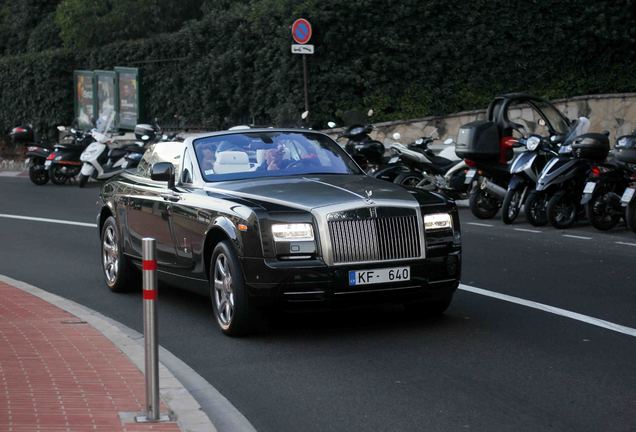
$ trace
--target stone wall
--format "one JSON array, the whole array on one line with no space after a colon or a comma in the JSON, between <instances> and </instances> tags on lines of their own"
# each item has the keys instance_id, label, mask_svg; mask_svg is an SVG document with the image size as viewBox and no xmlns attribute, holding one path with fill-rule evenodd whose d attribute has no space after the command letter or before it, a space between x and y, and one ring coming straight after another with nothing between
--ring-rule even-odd
<instances>
[{"instance_id":1,"label":"stone wall","mask_svg":"<svg viewBox=\"0 0 636 432\"><path fill-rule=\"evenodd\" d=\"M552 101L568 118L573 119L583 116L590 118L590 132L600 132L607 129L610 133L610 140L613 145L617 136L631 133L636 127L636 92L627 94L609 94L580 96ZM372 137L386 144L392 142L392 135L398 131L402 137L400 141L404 143L413 141L422 136L429 136L438 137L441 142L449 137L455 140L461 125L476 120L485 118L486 114L485 110L461 112L441 117L428 117L410 120L388 122L375 124L376 129L372 132ZM511 111L511 116L523 118L532 130L538 119L533 117L534 111L527 108L519 110L515 113ZM326 132L336 134L339 129Z\"/></svg>"}]
</instances>

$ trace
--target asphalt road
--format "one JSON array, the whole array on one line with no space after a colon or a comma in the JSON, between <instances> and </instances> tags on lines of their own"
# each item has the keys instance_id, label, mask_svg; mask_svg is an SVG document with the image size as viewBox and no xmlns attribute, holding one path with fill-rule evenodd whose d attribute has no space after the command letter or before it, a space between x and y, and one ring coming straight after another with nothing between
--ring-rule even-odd
<instances>
[{"instance_id":1,"label":"asphalt road","mask_svg":"<svg viewBox=\"0 0 636 432\"><path fill-rule=\"evenodd\" d=\"M562 316L460 290L447 314L439 320L408 318L400 307L388 306L349 311L298 313L281 316L259 335L239 340L222 336L215 327L209 302L202 297L162 286L159 305L161 344L182 359L226 396L260 431L556 431L636 431L636 338ZM479 221L462 209L465 284L553 306L636 329L636 235L621 228L604 234L582 225L566 232L547 227L536 229L521 221L509 227L497 220ZM0 216L0 272L86 305L138 331L142 330L140 294L111 294L102 283L98 236L96 228L4 218ZM81 190L76 187L34 186L25 178L0 178L0 214L17 215L95 223L97 184Z\"/></svg>"}]
</instances>

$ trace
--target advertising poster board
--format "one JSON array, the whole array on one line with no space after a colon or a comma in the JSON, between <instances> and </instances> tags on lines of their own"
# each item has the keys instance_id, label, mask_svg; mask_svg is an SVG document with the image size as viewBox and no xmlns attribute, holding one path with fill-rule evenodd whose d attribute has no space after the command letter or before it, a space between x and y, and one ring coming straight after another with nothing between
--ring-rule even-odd
<instances>
[{"instance_id":1,"label":"advertising poster board","mask_svg":"<svg viewBox=\"0 0 636 432\"><path fill-rule=\"evenodd\" d=\"M117 109L119 116L119 127L123 129L128 129L132 130L139 121L140 113L140 99L139 76L139 70L136 68L116 67L118 86L118 105Z\"/></svg>"},{"instance_id":2,"label":"advertising poster board","mask_svg":"<svg viewBox=\"0 0 636 432\"><path fill-rule=\"evenodd\" d=\"M113 71L95 71L97 86L97 120L96 125L99 130L106 123L111 122L109 129L117 128L118 124L117 113L117 107L118 103L117 96L117 74Z\"/></svg>"},{"instance_id":3,"label":"advertising poster board","mask_svg":"<svg viewBox=\"0 0 636 432\"><path fill-rule=\"evenodd\" d=\"M74 71L74 103L75 119L79 128L85 130L92 129L96 115L96 109L97 103L96 96L95 75L93 71Z\"/></svg>"}]
</instances>

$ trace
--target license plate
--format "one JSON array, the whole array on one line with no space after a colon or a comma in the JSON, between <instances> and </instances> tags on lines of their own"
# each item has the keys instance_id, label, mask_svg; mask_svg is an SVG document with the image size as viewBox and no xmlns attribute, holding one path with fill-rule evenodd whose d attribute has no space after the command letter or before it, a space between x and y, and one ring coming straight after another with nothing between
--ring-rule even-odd
<instances>
[{"instance_id":1,"label":"license plate","mask_svg":"<svg viewBox=\"0 0 636 432\"><path fill-rule=\"evenodd\" d=\"M583 191L584 194L590 194L594 191L596 184L595 182L587 182Z\"/></svg>"},{"instance_id":2,"label":"license plate","mask_svg":"<svg viewBox=\"0 0 636 432\"><path fill-rule=\"evenodd\" d=\"M349 271L349 285L352 286L385 283L393 283L405 281L410 281L410 266L401 267L367 270Z\"/></svg>"},{"instance_id":3,"label":"license plate","mask_svg":"<svg viewBox=\"0 0 636 432\"><path fill-rule=\"evenodd\" d=\"M475 177L476 171L475 169L471 169L467 171L465 179L465 184L467 184L471 183L474 177Z\"/></svg>"},{"instance_id":4,"label":"license plate","mask_svg":"<svg viewBox=\"0 0 636 432\"><path fill-rule=\"evenodd\" d=\"M44 167L48 169L50 166L52 162L53 161L47 160L46 159L44 166Z\"/></svg>"},{"instance_id":5,"label":"license plate","mask_svg":"<svg viewBox=\"0 0 636 432\"><path fill-rule=\"evenodd\" d=\"M636 191L636 188L626 188L624 192L621 199L621 202L625 203L629 203L632 199L633 198Z\"/></svg>"}]
</instances>

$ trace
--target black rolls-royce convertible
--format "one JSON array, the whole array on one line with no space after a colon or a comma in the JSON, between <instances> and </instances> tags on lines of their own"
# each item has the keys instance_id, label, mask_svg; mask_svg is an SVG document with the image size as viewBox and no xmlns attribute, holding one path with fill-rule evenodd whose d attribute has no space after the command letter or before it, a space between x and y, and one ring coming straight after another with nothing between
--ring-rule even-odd
<instances>
[{"instance_id":1,"label":"black rolls-royce convertible","mask_svg":"<svg viewBox=\"0 0 636 432\"><path fill-rule=\"evenodd\" d=\"M457 209L454 203L440 195L404 187L367 176L345 152L326 134L300 129L273 129L269 128L216 132L187 138L184 142L160 142L148 148L137 168L127 171L103 185L100 195L99 227L103 270L107 286L114 292L140 287L141 247L143 237L155 238L159 280L211 296L214 315L222 332L229 335L241 335L253 330L255 309L281 304L309 302L324 304L376 301L405 303L405 307L427 313L441 313L446 310L459 283L461 263L461 237Z\"/></svg>"}]
</instances>

